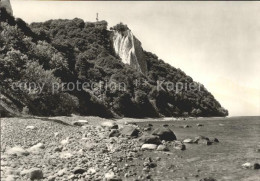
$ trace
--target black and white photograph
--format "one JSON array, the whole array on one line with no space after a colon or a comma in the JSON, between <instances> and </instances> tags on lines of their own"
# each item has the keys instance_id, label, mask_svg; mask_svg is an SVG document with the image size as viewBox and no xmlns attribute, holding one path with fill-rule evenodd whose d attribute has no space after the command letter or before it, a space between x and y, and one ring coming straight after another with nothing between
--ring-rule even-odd
<instances>
[{"instance_id":1,"label":"black and white photograph","mask_svg":"<svg viewBox=\"0 0 260 181\"><path fill-rule=\"evenodd\" d=\"M260 1L104 1L50 0L0 0L0 83L1 173L0 181L28 181L32 180L53 181L260 181Z\"/></svg>"}]
</instances>

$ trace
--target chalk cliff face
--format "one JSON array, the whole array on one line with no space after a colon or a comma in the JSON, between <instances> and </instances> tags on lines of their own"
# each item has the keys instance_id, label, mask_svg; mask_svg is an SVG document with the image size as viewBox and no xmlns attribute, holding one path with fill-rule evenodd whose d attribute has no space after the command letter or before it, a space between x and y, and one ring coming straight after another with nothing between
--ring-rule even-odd
<instances>
[{"instance_id":1,"label":"chalk cliff face","mask_svg":"<svg viewBox=\"0 0 260 181\"><path fill-rule=\"evenodd\" d=\"M13 11L10 3L10 0L1 0L0 3L0 7L4 7L7 11L9 13L12 15L13 15Z\"/></svg>"},{"instance_id":2,"label":"chalk cliff face","mask_svg":"<svg viewBox=\"0 0 260 181\"><path fill-rule=\"evenodd\" d=\"M123 63L128 64L131 66L144 74L148 73L147 72L147 65L142 47L141 46L141 42L135 37L131 31L129 29L122 32L116 31L114 31L113 39L113 43L116 54L118 54L121 59L122 59Z\"/></svg>"}]
</instances>

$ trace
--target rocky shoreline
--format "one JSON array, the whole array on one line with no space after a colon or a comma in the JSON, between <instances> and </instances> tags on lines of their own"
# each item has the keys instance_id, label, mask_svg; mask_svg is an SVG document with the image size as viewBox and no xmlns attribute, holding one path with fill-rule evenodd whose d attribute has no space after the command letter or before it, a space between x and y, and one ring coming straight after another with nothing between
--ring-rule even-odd
<instances>
[{"instance_id":1,"label":"rocky shoreline","mask_svg":"<svg viewBox=\"0 0 260 181\"><path fill-rule=\"evenodd\" d=\"M2 180L8 181L15 180L46 180L50 181L59 180L172 180L164 173L171 172L178 172L183 166L184 162L182 161L186 151L199 144L202 151L206 147L219 144L218 138L198 135L184 139L180 139L175 134L168 124L154 125L150 123L145 123L141 126L135 123L124 123L107 120L100 118L94 118L82 119L65 117L61 120L56 118L45 118L29 119L21 118L3 119L1 122L1 172ZM191 180L212 181L216 180L215 178L204 174L201 170L194 168L194 173L184 176L176 175L175 180ZM253 170L259 168L259 164L255 163L248 163L242 167ZM203 127L203 124L197 123L196 127ZM195 157L188 161L193 162L198 158ZM168 160L170 156L174 162Z\"/></svg>"}]
</instances>

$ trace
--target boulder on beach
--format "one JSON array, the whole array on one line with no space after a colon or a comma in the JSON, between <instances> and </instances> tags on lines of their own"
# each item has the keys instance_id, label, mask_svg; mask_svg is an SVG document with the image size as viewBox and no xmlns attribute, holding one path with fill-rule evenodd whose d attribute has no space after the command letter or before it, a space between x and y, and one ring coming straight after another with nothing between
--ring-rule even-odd
<instances>
[{"instance_id":1,"label":"boulder on beach","mask_svg":"<svg viewBox=\"0 0 260 181\"><path fill-rule=\"evenodd\" d=\"M136 127L132 126L125 126L120 130L122 131L120 131L123 136L130 137L138 137L138 136L140 132Z\"/></svg>"},{"instance_id":2,"label":"boulder on beach","mask_svg":"<svg viewBox=\"0 0 260 181\"><path fill-rule=\"evenodd\" d=\"M29 155L29 152L21 147L20 146L17 146L13 147L8 150L7 151L8 156L9 155L20 156L25 156Z\"/></svg>"},{"instance_id":3,"label":"boulder on beach","mask_svg":"<svg viewBox=\"0 0 260 181\"><path fill-rule=\"evenodd\" d=\"M25 175L31 180L38 180L43 179L43 173L41 169L37 168L30 168L32 169L22 171L21 174L21 175Z\"/></svg>"},{"instance_id":4,"label":"boulder on beach","mask_svg":"<svg viewBox=\"0 0 260 181\"><path fill-rule=\"evenodd\" d=\"M175 141L173 145L173 148L179 150L186 150L186 146L180 141Z\"/></svg>"},{"instance_id":5,"label":"boulder on beach","mask_svg":"<svg viewBox=\"0 0 260 181\"><path fill-rule=\"evenodd\" d=\"M258 163L254 163L253 165L253 169L260 169L260 164Z\"/></svg>"},{"instance_id":6,"label":"boulder on beach","mask_svg":"<svg viewBox=\"0 0 260 181\"><path fill-rule=\"evenodd\" d=\"M77 167L73 170L74 175L75 174L82 174L87 171L86 169Z\"/></svg>"},{"instance_id":7,"label":"boulder on beach","mask_svg":"<svg viewBox=\"0 0 260 181\"><path fill-rule=\"evenodd\" d=\"M199 139L197 140L202 139L209 140L209 138L205 136L199 135L200 136L196 136L195 139L195 140Z\"/></svg>"},{"instance_id":8,"label":"boulder on beach","mask_svg":"<svg viewBox=\"0 0 260 181\"><path fill-rule=\"evenodd\" d=\"M118 129L118 125L113 121L104 121L106 122L102 122L101 125L103 127L111 129Z\"/></svg>"},{"instance_id":9,"label":"boulder on beach","mask_svg":"<svg viewBox=\"0 0 260 181\"><path fill-rule=\"evenodd\" d=\"M141 148L143 150L156 150L157 149L157 145L155 144L143 144Z\"/></svg>"},{"instance_id":10,"label":"boulder on beach","mask_svg":"<svg viewBox=\"0 0 260 181\"><path fill-rule=\"evenodd\" d=\"M189 138L185 139L184 138L183 143L194 143L194 140Z\"/></svg>"},{"instance_id":11,"label":"boulder on beach","mask_svg":"<svg viewBox=\"0 0 260 181\"><path fill-rule=\"evenodd\" d=\"M32 153L41 152L39 151L45 148L45 147L43 143L39 143L33 146L28 149L29 152L34 152Z\"/></svg>"},{"instance_id":12,"label":"boulder on beach","mask_svg":"<svg viewBox=\"0 0 260 181\"><path fill-rule=\"evenodd\" d=\"M148 127L144 128L144 131L151 131L152 129L152 127Z\"/></svg>"},{"instance_id":13,"label":"boulder on beach","mask_svg":"<svg viewBox=\"0 0 260 181\"><path fill-rule=\"evenodd\" d=\"M109 134L109 137L119 137L120 135L120 134L119 130L115 129L112 129Z\"/></svg>"},{"instance_id":14,"label":"boulder on beach","mask_svg":"<svg viewBox=\"0 0 260 181\"><path fill-rule=\"evenodd\" d=\"M204 136L200 136L202 135L195 137L194 139L194 143L202 144L207 145L211 145L212 144L212 140L211 142L210 139L208 137ZM216 142L218 141L217 139Z\"/></svg>"},{"instance_id":15,"label":"boulder on beach","mask_svg":"<svg viewBox=\"0 0 260 181\"><path fill-rule=\"evenodd\" d=\"M165 145L160 145L157 147L157 151L169 151L169 148Z\"/></svg>"},{"instance_id":16,"label":"boulder on beach","mask_svg":"<svg viewBox=\"0 0 260 181\"><path fill-rule=\"evenodd\" d=\"M256 163L252 163L246 162L248 163L244 163L242 166L243 168L248 169L256 169L254 170L260 169L260 164Z\"/></svg>"},{"instance_id":17,"label":"boulder on beach","mask_svg":"<svg viewBox=\"0 0 260 181\"><path fill-rule=\"evenodd\" d=\"M160 136L158 137L162 140L168 141L172 141L177 139L175 135L172 130L167 127L160 127L156 129L151 133L154 135Z\"/></svg>"},{"instance_id":18,"label":"boulder on beach","mask_svg":"<svg viewBox=\"0 0 260 181\"><path fill-rule=\"evenodd\" d=\"M210 145L212 144L212 142L206 139L200 139L196 142L199 144Z\"/></svg>"},{"instance_id":19,"label":"boulder on beach","mask_svg":"<svg viewBox=\"0 0 260 181\"><path fill-rule=\"evenodd\" d=\"M160 145L161 143L161 141L159 137L154 135L149 134L146 134L142 135L139 139L140 142L144 144L153 144Z\"/></svg>"},{"instance_id":20,"label":"boulder on beach","mask_svg":"<svg viewBox=\"0 0 260 181\"><path fill-rule=\"evenodd\" d=\"M219 140L217 138L213 138L212 141L212 142L217 143L219 143Z\"/></svg>"}]
</instances>

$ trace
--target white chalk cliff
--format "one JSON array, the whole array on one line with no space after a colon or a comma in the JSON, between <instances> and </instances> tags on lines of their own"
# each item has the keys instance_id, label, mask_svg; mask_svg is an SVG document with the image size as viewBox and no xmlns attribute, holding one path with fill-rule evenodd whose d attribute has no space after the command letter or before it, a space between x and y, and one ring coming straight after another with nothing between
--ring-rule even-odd
<instances>
[{"instance_id":1,"label":"white chalk cliff","mask_svg":"<svg viewBox=\"0 0 260 181\"><path fill-rule=\"evenodd\" d=\"M13 15L13 11L11 5L10 0L1 0L0 3L0 7L4 7L7 11L9 13L12 15Z\"/></svg>"},{"instance_id":2,"label":"white chalk cliff","mask_svg":"<svg viewBox=\"0 0 260 181\"><path fill-rule=\"evenodd\" d=\"M147 65L142 47L141 46L141 42L135 37L131 31L129 29L122 32L114 31L113 38L113 44L116 54L122 59L123 63L128 64L132 67L145 74L147 73Z\"/></svg>"}]
</instances>

